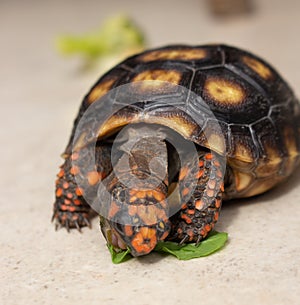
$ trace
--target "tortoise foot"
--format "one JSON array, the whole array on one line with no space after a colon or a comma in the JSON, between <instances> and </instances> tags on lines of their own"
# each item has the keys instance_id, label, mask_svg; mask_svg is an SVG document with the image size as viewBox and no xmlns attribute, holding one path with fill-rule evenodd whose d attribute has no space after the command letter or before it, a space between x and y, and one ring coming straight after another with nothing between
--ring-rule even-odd
<instances>
[{"instance_id":1,"label":"tortoise foot","mask_svg":"<svg viewBox=\"0 0 300 305\"><path fill-rule=\"evenodd\" d=\"M55 221L55 228L56 230L60 228L66 228L68 232L72 229L76 229L80 232L81 232L81 228L87 226L91 229L91 224L90 222L88 213L73 212L65 211L57 211L53 214L52 221Z\"/></svg>"}]
</instances>

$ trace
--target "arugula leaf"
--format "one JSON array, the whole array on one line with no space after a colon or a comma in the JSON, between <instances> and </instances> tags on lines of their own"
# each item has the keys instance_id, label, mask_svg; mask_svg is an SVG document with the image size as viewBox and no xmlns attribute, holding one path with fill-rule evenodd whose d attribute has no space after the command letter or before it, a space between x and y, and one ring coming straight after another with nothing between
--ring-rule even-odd
<instances>
[{"instance_id":1,"label":"arugula leaf","mask_svg":"<svg viewBox=\"0 0 300 305\"><path fill-rule=\"evenodd\" d=\"M158 252L162 252L171 254L175 256L180 260L189 260L193 258L205 257L217 251L222 248L225 244L228 238L228 234L224 232L219 233L219 232L214 231L204 240L197 246L194 244L189 244L179 245L173 242L159 242L156 247L154 251Z\"/></svg>"},{"instance_id":2,"label":"arugula leaf","mask_svg":"<svg viewBox=\"0 0 300 305\"><path fill-rule=\"evenodd\" d=\"M179 245L175 242L165 241L158 242L158 243L154 250L155 252L171 254L178 258L180 260L189 260L195 258L204 257L212 254L221 249L225 244L228 238L228 234L226 232L222 232L212 231L205 240L204 240L197 246L194 244L187 244ZM130 249L124 250L120 250L120 252L116 252L113 247L108 245L109 251L110 251L113 263L117 264L126 261L132 257L130 254Z\"/></svg>"},{"instance_id":3,"label":"arugula leaf","mask_svg":"<svg viewBox=\"0 0 300 305\"><path fill-rule=\"evenodd\" d=\"M144 48L145 42L144 34L142 32L133 21L127 15L119 15L107 19L102 26L98 29L82 35L63 35L59 36L56 42L56 46L59 52L64 55L80 55L87 61L93 61L96 59L100 59L106 56L117 55L122 53L126 53Z\"/></svg>"},{"instance_id":4,"label":"arugula leaf","mask_svg":"<svg viewBox=\"0 0 300 305\"><path fill-rule=\"evenodd\" d=\"M128 260L133 257L130 254L130 250L129 248L126 250L115 251L112 245L107 245L108 248L111 255L112 261L114 264L118 264L122 262L124 262Z\"/></svg>"}]
</instances>

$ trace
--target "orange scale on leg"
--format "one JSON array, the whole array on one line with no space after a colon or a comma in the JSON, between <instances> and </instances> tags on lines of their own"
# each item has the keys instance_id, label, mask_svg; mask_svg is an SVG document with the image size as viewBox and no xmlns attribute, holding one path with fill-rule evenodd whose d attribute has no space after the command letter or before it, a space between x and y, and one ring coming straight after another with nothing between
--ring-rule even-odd
<instances>
[{"instance_id":1,"label":"orange scale on leg","mask_svg":"<svg viewBox=\"0 0 300 305\"><path fill-rule=\"evenodd\" d=\"M184 196L188 195L190 191L187 187L183 189L182 194Z\"/></svg>"},{"instance_id":2,"label":"orange scale on leg","mask_svg":"<svg viewBox=\"0 0 300 305\"><path fill-rule=\"evenodd\" d=\"M65 199L64 202L64 204L69 205L71 204L71 201L67 199Z\"/></svg>"},{"instance_id":3,"label":"orange scale on leg","mask_svg":"<svg viewBox=\"0 0 300 305\"><path fill-rule=\"evenodd\" d=\"M209 188L206 192L207 196L211 198L214 196L214 190L210 189Z\"/></svg>"},{"instance_id":4,"label":"orange scale on leg","mask_svg":"<svg viewBox=\"0 0 300 305\"><path fill-rule=\"evenodd\" d=\"M185 202L183 205L182 203L181 209L185 210L186 208L187 210L187 204Z\"/></svg>"},{"instance_id":5,"label":"orange scale on leg","mask_svg":"<svg viewBox=\"0 0 300 305\"><path fill-rule=\"evenodd\" d=\"M75 176L76 175L79 173L79 167L78 166L74 166L70 169L70 173Z\"/></svg>"},{"instance_id":6,"label":"orange scale on leg","mask_svg":"<svg viewBox=\"0 0 300 305\"><path fill-rule=\"evenodd\" d=\"M216 175L220 178L224 177L223 176L223 173L218 169L216 173Z\"/></svg>"},{"instance_id":7,"label":"orange scale on leg","mask_svg":"<svg viewBox=\"0 0 300 305\"><path fill-rule=\"evenodd\" d=\"M206 224L205 227L204 227L206 232L209 232L211 230L211 226L208 224Z\"/></svg>"},{"instance_id":8,"label":"orange scale on leg","mask_svg":"<svg viewBox=\"0 0 300 305\"><path fill-rule=\"evenodd\" d=\"M71 160L75 161L76 160L79 158L79 154L76 152L74 152L71 156Z\"/></svg>"},{"instance_id":9,"label":"orange scale on leg","mask_svg":"<svg viewBox=\"0 0 300 305\"><path fill-rule=\"evenodd\" d=\"M205 202L200 199L201 200L197 200L195 203L195 208L198 210L202 210L204 206Z\"/></svg>"},{"instance_id":10,"label":"orange scale on leg","mask_svg":"<svg viewBox=\"0 0 300 305\"><path fill-rule=\"evenodd\" d=\"M194 215L195 214L195 210L191 209L188 209L187 212L189 215Z\"/></svg>"},{"instance_id":11,"label":"orange scale on leg","mask_svg":"<svg viewBox=\"0 0 300 305\"><path fill-rule=\"evenodd\" d=\"M58 197L62 196L63 192L63 189L62 188L58 188L56 191L56 196Z\"/></svg>"},{"instance_id":12,"label":"orange scale on leg","mask_svg":"<svg viewBox=\"0 0 300 305\"><path fill-rule=\"evenodd\" d=\"M68 209L70 212L75 212L76 211L76 207L74 206L69 206Z\"/></svg>"},{"instance_id":13,"label":"orange scale on leg","mask_svg":"<svg viewBox=\"0 0 300 305\"><path fill-rule=\"evenodd\" d=\"M216 185L216 181L211 179L212 180L209 180L207 184L210 189L214 189Z\"/></svg>"},{"instance_id":14,"label":"orange scale on leg","mask_svg":"<svg viewBox=\"0 0 300 305\"><path fill-rule=\"evenodd\" d=\"M198 171L196 175L197 180L198 179L202 177L204 173L204 169L203 171L202 169Z\"/></svg>"},{"instance_id":15,"label":"orange scale on leg","mask_svg":"<svg viewBox=\"0 0 300 305\"><path fill-rule=\"evenodd\" d=\"M192 222L191 218L185 214L182 214L181 217L187 224L191 224Z\"/></svg>"},{"instance_id":16,"label":"orange scale on leg","mask_svg":"<svg viewBox=\"0 0 300 305\"><path fill-rule=\"evenodd\" d=\"M215 162L213 162L215 166L220 167L221 166L219 161L215 160L213 161Z\"/></svg>"},{"instance_id":17,"label":"orange scale on leg","mask_svg":"<svg viewBox=\"0 0 300 305\"><path fill-rule=\"evenodd\" d=\"M213 159L213 155L211 153L207 153L205 156L205 159L208 160L212 160Z\"/></svg>"},{"instance_id":18,"label":"orange scale on leg","mask_svg":"<svg viewBox=\"0 0 300 305\"><path fill-rule=\"evenodd\" d=\"M221 206L221 200L220 199L216 199L215 202L215 207L218 208Z\"/></svg>"},{"instance_id":19,"label":"orange scale on leg","mask_svg":"<svg viewBox=\"0 0 300 305\"><path fill-rule=\"evenodd\" d=\"M82 188L78 187L77 187L75 191L76 195L78 196L82 196L83 195L83 191Z\"/></svg>"},{"instance_id":20,"label":"orange scale on leg","mask_svg":"<svg viewBox=\"0 0 300 305\"><path fill-rule=\"evenodd\" d=\"M217 221L219 217L219 213L217 211L214 215L214 221Z\"/></svg>"},{"instance_id":21,"label":"orange scale on leg","mask_svg":"<svg viewBox=\"0 0 300 305\"><path fill-rule=\"evenodd\" d=\"M57 177L62 178L63 177L65 173L63 169L61 169L57 175Z\"/></svg>"},{"instance_id":22,"label":"orange scale on leg","mask_svg":"<svg viewBox=\"0 0 300 305\"><path fill-rule=\"evenodd\" d=\"M204 237L208 234L206 232L205 229L202 229L200 232L200 235Z\"/></svg>"},{"instance_id":23,"label":"orange scale on leg","mask_svg":"<svg viewBox=\"0 0 300 305\"><path fill-rule=\"evenodd\" d=\"M76 199L72 201L74 202L73 203L76 205L81 205L81 204L80 200Z\"/></svg>"},{"instance_id":24,"label":"orange scale on leg","mask_svg":"<svg viewBox=\"0 0 300 305\"><path fill-rule=\"evenodd\" d=\"M68 207L66 205L62 204L60 208L63 212L64 211L68 210Z\"/></svg>"},{"instance_id":25,"label":"orange scale on leg","mask_svg":"<svg viewBox=\"0 0 300 305\"><path fill-rule=\"evenodd\" d=\"M72 199L73 198L73 194L69 192L67 194L67 198Z\"/></svg>"}]
</instances>

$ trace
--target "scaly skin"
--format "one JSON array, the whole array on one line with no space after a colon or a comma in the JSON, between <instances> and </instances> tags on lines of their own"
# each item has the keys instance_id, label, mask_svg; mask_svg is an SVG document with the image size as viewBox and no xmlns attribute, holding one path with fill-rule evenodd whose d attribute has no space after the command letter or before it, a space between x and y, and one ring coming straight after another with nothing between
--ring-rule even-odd
<instances>
[{"instance_id":1,"label":"scaly skin","mask_svg":"<svg viewBox=\"0 0 300 305\"><path fill-rule=\"evenodd\" d=\"M106 177L111 170L110 152L111 148L107 144L106 146L98 145L95 148L91 147L84 148L67 156L57 176L56 187L54 209L52 220L55 220L56 228L60 227L64 227L69 231L70 228L77 228L80 232L80 228L86 226L90 226L90 219L94 213L93 212L90 206L86 201L86 199L95 196L95 192L100 181ZM93 162L88 162L92 157L93 152L95 155L95 167L92 166ZM78 181L81 181L83 187L78 187ZM86 165L90 163L90 168Z\"/></svg>"},{"instance_id":2,"label":"scaly skin","mask_svg":"<svg viewBox=\"0 0 300 305\"><path fill-rule=\"evenodd\" d=\"M93 151L90 147L73 153L66 159L59 172L56 187L56 198L53 217L56 222L56 226L80 229L81 227L90 225L91 209L84 198L94 196L100 182L104 179L103 183L111 195L111 202L107 205L109 210L107 214L108 219L101 222L103 232L108 242L118 248L125 248L129 246L134 256L145 255L153 250L158 241L168 239L177 241L181 243L190 242L199 243L213 227L218 219L223 189L223 168L215 154L199 152L198 168L193 168L190 163L180 169L178 180L180 198L179 211L169 219L168 189L169 185L166 161L160 159L166 156L166 148L164 142L156 143L156 152L149 150L149 143L141 143L130 152L129 163L130 167L124 170L124 163L128 157L125 152L116 165L113 172L111 172L110 156L110 147L97 145L95 151L95 168L84 167L85 162L90 158ZM160 160L158 167L149 169L149 165L157 155ZM139 183L130 188L119 180L130 182L137 178ZM78 187L78 180L82 183L83 189ZM163 180L157 177L163 173ZM191 189L191 185L196 185L195 190ZM188 175L190 179L185 179Z\"/></svg>"},{"instance_id":3,"label":"scaly skin","mask_svg":"<svg viewBox=\"0 0 300 305\"><path fill-rule=\"evenodd\" d=\"M222 165L215 154L198 152L199 156L198 168L195 169L188 166L181 168L179 178L180 200L182 204L180 211L171 218L172 226L172 230L169 236L171 240L175 240L181 243L190 242L195 242L198 244L213 228L218 219L222 200L222 193L224 192L223 179L224 165ZM196 182L197 184L193 193L189 186ZM188 181L183 180L190 173L192 178Z\"/></svg>"}]
</instances>

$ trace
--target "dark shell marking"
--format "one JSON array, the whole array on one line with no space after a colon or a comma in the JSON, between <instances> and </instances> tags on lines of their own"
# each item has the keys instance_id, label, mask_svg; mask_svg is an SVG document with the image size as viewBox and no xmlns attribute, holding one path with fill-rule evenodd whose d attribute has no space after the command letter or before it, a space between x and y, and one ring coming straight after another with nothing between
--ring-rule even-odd
<instances>
[{"instance_id":1,"label":"dark shell marking","mask_svg":"<svg viewBox=\"0 0 300 305\"><path fill-rule=\"evenodd\" d=\"M286 178L299 163L300 139L300 109L298 101L289 86L273 68L263 60L248 52L224 45L208 45L199 47L181 46L171 46L159 49L147 51L126 60L111 70L96 83L84 100L77 121L92 101L95 101L95 92L105 92L120 85L141 80L165 80L190 89L201 97L213 112L222 130L222 135L212 131L212 136L215 146L211 148L221 154L226 153L233 178L233 185L225 190L225 198L249 197L264 192ZM183 115L173 114L158 108L147 109L147 105L140 105L140 112L149 113L149 123L167 124L185 137L190 139L202 146L209 147L201 130L195 129L191 119L184 119ZM104 126L100 135L104 135L111 129L123 126L130 122L139 122L139 114L136 107L134 113L127 108L122 116L114 117ZM191 103L184 105L187 112L199 118L199 105ZM140 89L142 97L148 92L159 91L159 85L154 88L150 85L145 84ZM204 129L210 131L215 122L209 119L205 123ZM172 92L164 92L168 101L172 103ZM222 145L221 138L225 139L226 148ZM285 134L289 134L288 141Z\"/></svg>"},{"instance_id":2,"label":"dark shell marking","mask_svg":"<svg viewBox=\"0 0 300 305\"><path fill-rule=\"evenodd\" d=\"M125 84L145 80L158 80L185 87L197 94L211 109L216 119L202 117L200 105L194 101L187 101L183 104L177 104L174 93L159 83L154 84L145 82L136 87L141 98L155 94L163 95L166 100L185 112L164 107L158 103L151 104L142 103L124 109L110 118L104 126L99 126L99 143L105 143L105 137L128 123L141 123L141 114L148 114L143 122L165 125L172 128L184 137L199 145L199 162L207 164L216 172L224 169L218 160L218 155L225 155L227 160L225 179L226 185L223 192L223 180L215 178L208 182L208 172L204 170L194 193L188 201L184 202L189 189L187 185L182 186L179 178L180 197L183 201L181 210L171 218L171 233L166 233L159 236L157 229L149 225L140 230L128 227L118 228L111 223L103 222L115 232L114 238L121 244L119 239L136 246L136 255L147 253L147 243L152 247L159 238L173 238L184 241L200 241L214 225L217 220L222 199L247 197L259 194L273 187L290 175L299 163L300 139L300 106L290 87L268 63L249 52L223 45L186 46L177 45L147 51L129 58L112 69L99 79L84 98L74 125L70 140L64 154L65 161L57 182L54 216L58 224L67 227L80 227L87 224L89 208L78 191L74 177L81 174L90 185L91 194L99 181L110 173L110 158L108 150L98 150L98 160L103 159L105 166L101 169L84 169L84 163L75 168L71 166L72 150L76 126L88 107L96 101L101 100L110 90ZM127 213L137 215L144 212L130 212L130 200L146 207L141 202L150 202L156 196L165 197L171 186L167 184L160 189L138 194L129 190L118 193L119 199L126 198L126 203L122 206L118 203L112 206L110 211L112 218L118 215L118 211L125 209ZM84 133L74 145L78 153L84 153L85 149L80 142L85 137ZM179 177L183 176L185 171L194 171L197 176L202 170L200 164L198 168L182 168ZM203 120L203 129L196 128L192 116ZM206 160L205 154L206 148L213 151L212 160ZM115 188L120 182L112 177L110 187ZM169 232L169 223L163 214L162 222ZM212 186L207 191L203 190L203 183ZM222 130L214 129L217 122ZM206 197L207 203L201 203Z\"/></svg>"}]
</instances>

